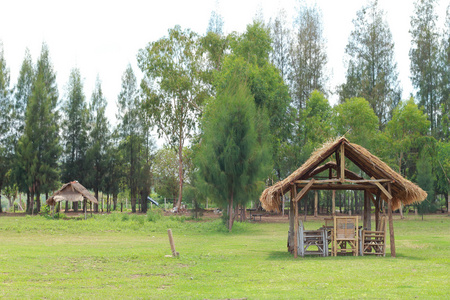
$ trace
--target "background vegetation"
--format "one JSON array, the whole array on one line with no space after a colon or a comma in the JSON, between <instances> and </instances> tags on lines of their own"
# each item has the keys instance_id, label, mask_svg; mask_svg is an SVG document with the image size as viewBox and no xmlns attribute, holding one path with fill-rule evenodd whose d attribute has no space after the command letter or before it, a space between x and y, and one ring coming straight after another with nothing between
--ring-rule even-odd
<instances>
[{"instance_id":1,"label":"background vegetation","mask_svg":"<svg viewBox=\"0 0 450 300\"><path fill-rule=\"evenodd\" d=\"M321 13L316 6L300 5L294 25L288 29L281 10L268 24L257 16L243 33L223 34L223 21L219 13L213 12L206 34L199 34L175 25L165 36L137 51L138 64L144 76L139 84L131 65L124 71L118 99L118 125L111 126L105 113L106 101L99 78L89 101L84 93L81 71L75 67L69 75L66 92L59 94L49 50L45 42L36 63L26 51L18 79L12 83L0 43L0 199L0 212L16 203L30 214L41 210L41 196L46 198L63 183L76 179L99 196L100 191L115 210L121 198L129 200L133 212L147 211L147 195L170 199L180 206L183 197L198 204L212 201L223 206L225 202L216 197L217 192L203 184L197 156L209 146L206 124L213 124L214 114L204 113L219 107L223 98L230 96L226 88L234 75L250 90L257 116L253 125L258 137L258 142L266 157L261 161L261 165L269 164L271 168L249 168L244 186L261 188L283 178L301 165L318 145L344 134L351 141L362 145L388 163L394 169L426 190L430 196L419 208L423 211L435 211L449 195L450 155L449 41L450 12L447 8L445 28L437 28L436 0L417 0L411 21L410 73L414 88L409 99L400 99L401 91L393 49L395 45L385 14L374 0L363 5L354 18L354 29L349 36L346 48L346 80L337 87L327 88L326 55ZM156 150L152 129L167 141L164 148ZM332 93L339 94L339 102L332 107L327 98ZM232 139L227 135L221 143L226 150ZM212 165L219 151L205 162L203 166ZM236 120L235 128L243 127L246 120ZM238 204L256 200L242 191L247 200Z\"/></svg>"}]
</instances>

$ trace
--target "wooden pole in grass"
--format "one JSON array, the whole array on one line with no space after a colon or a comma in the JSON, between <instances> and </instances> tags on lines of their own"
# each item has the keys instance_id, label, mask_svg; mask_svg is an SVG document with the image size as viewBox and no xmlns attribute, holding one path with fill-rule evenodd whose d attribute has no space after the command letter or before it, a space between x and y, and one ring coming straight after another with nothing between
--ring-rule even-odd
<instances>
[{"instance_id":1,"label":"wooden pole in grass","mask_svg":"<svg viewBox=\"0 0 450 300\"><path fill-rule=\"evenodd\" d=\"M170 245L171 246L172 256L175 257L179 255L179 254L180 253L176 252L174 242L172 233L171 229L168 229L168 233Z\"/></svg>"},{"instance_id":2,"label":"wooden pole in grass","mask_svg":"<svg viewBox=\"0 0 450 300\"><path fill-rule=\"evenodd\" d=\"M392 197L388 197L388 213L389 225L390 237L390 241L391 257L396 257L395 243L394 232L393 222L392 205ZM391 194L391 183L388 183L388 193Z\"/></svg>"},{"instance_id":3,"label":"wooden pole in grass","mask_svg":"<svg viewBox=\"0 0 450 300\"><path fill-rule=\"evenodd\" d=\"M296 202L295 200L297 197L297 189L295 185L294 186L294 199L290 201L294 201L294 214L295 218L294 219L294 258L297 258L298 256L298 232L299 228L298 211L298 199Z\"/></svg>"}]
</instances>

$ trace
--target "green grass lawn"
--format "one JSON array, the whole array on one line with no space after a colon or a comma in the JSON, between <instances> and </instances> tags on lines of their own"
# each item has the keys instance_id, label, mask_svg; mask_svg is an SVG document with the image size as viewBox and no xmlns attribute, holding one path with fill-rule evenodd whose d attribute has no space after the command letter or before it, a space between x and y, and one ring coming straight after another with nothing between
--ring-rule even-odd
<instances>
[{"instance_id":1,"label":"green grass lawn","mask_svg":"<svg viewBox=\"0 0 450 300\"><path fill-rule=\"evenodd\" d=\"M205 222L195 222L173 217L164 217L154 221L153 217L113 214L106 216L96 216L87 220L53 220L42 217L0 217L0 298L24 299L28 298L63 299L79 298L210 299L242 298L255 299L320 299L324 298L393 299L448 299L450 288L450 218L446 216L425 216L424 222L418 217L411 216L394 222L396 239L397 258L390 258L389 249L386 257L310 257L294 259L286 250L288 224L246 223L236 223L231 235L218 220ZM171 253L167 233L168 227L172 229L179 258L164 257ZM321 221L306 221L305 229L313 229L323 225Z\"/></svg>"}]
</instances>

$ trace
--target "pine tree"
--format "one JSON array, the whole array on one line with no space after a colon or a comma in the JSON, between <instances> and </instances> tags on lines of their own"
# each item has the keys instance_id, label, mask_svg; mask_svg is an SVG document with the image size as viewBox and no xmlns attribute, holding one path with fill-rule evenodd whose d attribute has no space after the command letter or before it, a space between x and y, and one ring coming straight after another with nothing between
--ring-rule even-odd
<instances>
[{"instance_id":1,"label":"pine tree","mask_svg":"<svg viewBox=\"0 0 450 300\"><path fill-rule=\"evenodd\" d=\"M122 87L118 97L118 103L119 113L117 117L120 123L119 127L119 131L121 138L121 147L124 154L125 163L128 181L128 186L130 190L130 195L132 210L134 214L136 211L136 203L138 192L139 162L139 153L141 149L141 125L139 121L139 97L136 78L130 64L128 66L122 77Z\"/></svg>"},{"instance_id":2,"label":"pine tree","mask_svg":"<svg viewBox=\"0 0 450 300\"><path fill-rule=\"evenodd\" d=\"M63 107L63 122L62 126L64 151L61 177L63 182L78 181L83 182L86 173L86 154L88 146L87 126L88 118L88 114L83 87L80 70L75 68L71 72L69 78L66 97ZM77 209L75 202L74 209Z\"/></svg>"},{"instance_id":3,"label":"pine tree","mask_svg":"<svg viewBox=\"0 0 450 300\"><path fill-rule=\"evenodd\" d=\"M97 76L95 87L91 97L91 101L89 109L89 126L90 130L89 135L89 144L86 156L86 159L88 163L87 176L87 186L93 188L95 196L98 200L99 191L102 187L106 171L106 154L110 141L109 123L106 116L106 110L107 102L102 90L100 79ZM94 211L98 212L98 204L94 204Z\"/></svg>"},{"instance_id":4,"label":"pine tree","mask_svg":"<svg viewBox=\"0 0 450 300\"><path fill-rule=\"evenodd\" d=\"M0 212L2 212L1 201L1 191L5 177L10 167L13 145L11 142L11 118L10 116L12 109L10 85L10 77L9 70L6 65L6 61L4 55L3 45L0 40Z\"/></svg>"},{"instance_id":5,"label":"pine tree","mask_svg":"<svg viewBox=\"0 0 450 300\"><path fill-rule=\"evenodd\" d=\"M393 110L401 99L401 89L399 84L397 70L397 65L394 60L394 43L392 39L392 35L386 20L384 11L379 8L377 0L374 0L357 12L357 17L353 21L355 27L350 36L345 51L348 56L348 66L346 77L346 82L338 88L341 103L349 98L356 97L364 97L370 104L378 118L380 131L391 118Z\"/></svg>"},{"instance_id":6,"label":"pine tree","mask_svg":"<svg viewBox=\"0 0 450 300\"><path fill-rule=\"evenodd\" d=\"M25 123L25 117L27 104L30 97L32 93L33 83L35 80L35 70L34 70L30 52L26 48L25 55L24 60L23 60L17 84L15 88L14 99L15 100L13 118L14 122L13 127L15 135L15 143L17 143L19 137L23 135L24 131Z\"/></svg>"},{"instance_id":7,"label":"pine tree","mask_svg":"<svg viewBox=\"0 0 450 300\"><path fill-rule=\"evenodd\" d=\"M410 68L412 84L417 90L416 96L420 105L424 107L430 121L430 128L433 135L437 135L439 102L438 98L439 72L437 72L439 63L439 33L436 25L437 19L437 15L435 11L436 0L417 0L415 3L415 9L414 14L411 18L411 26L410 33L412 38L411 47L409 54L410 60Z\"/></svg>"},{"instance_id":8,"label":"pine tree","mask_svg":"<svg viewBox=\"0 0 450 300\"><path fill-rule=\"evenodd\" d=\"M59 143L58 128L55 118L55 114L51 112L52 103L52 99L47 92L44 74L39 72L33 85L33 90L27 106L25 128L23 136L19 140L17 151L17 173L20 182L18 186L25 187L30 196L29 200L27 200L27 213L33 213L34 209L34 196L36 196L37 211L39 212L40 208L40 193L48 191L55 188L55 184L58 178L58 167L57 160L61 152Z\"/></svg>"},{"instance_id":9,"label":"pine tree","mask_svg":"<svg viewBox=\"0 0 450 300\"><path fill-rule=\"evenodd\" d=\"M304 108L307 100L313 90L317 90L325 92L325 83L327 79L324 70L327 60L325 41L323 34L322 18L320 9L315 6L311 7L305 5L300 8L296 22L296 28L295 37L292 41L290 49L291 67L291 71L289 77L294 105L300 111Z\"/></svg>"},{"instance_id":10,"label":"pine tree","mask_svg":"<svg viewBox=\"0 0 450 300\"><path fill-rule=\"evenodd\" d=\"M259 192L258 187L262 187L261 182L267 175L269 169L271 157L270 152L270 146L264 138L267 134L268 124L264 124L267 120L258 115L255 103L248 87L237 80L232 80L226 88L218 95L216 100L208 108L203 120L202 127L204 133L198 156L199 175L205 183L203 186L204 192L213 196L220 204L222 208L227 207L228 229L232 231L233 221L233 212L236 205L244 205Z\"/></svg>"}]
</instances>

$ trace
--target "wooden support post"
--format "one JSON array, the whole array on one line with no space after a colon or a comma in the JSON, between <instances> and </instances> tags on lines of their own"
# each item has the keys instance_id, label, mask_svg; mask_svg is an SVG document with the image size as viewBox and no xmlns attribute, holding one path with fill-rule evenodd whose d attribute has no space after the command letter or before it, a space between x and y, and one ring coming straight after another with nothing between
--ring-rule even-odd
<instances>
[{"instance_id":1,"label":"wooden support post","mask_svg":"<svg viewBox=\"0 0 450 300\"><path fill-rule=\"evenodd\" d=\"M171 229L168 229L168 233L170 245L171 246L172 256L175 257L180 255L178 254L180 253L176 252L174 242L172 233Z\"/></svg>"},{"instance_id":2,"label":"wooden support post","mask_svg":"<svg viewBox=\"0 0 450 300\"><path fill-rule=\"evenodd\" d=\"M390 241L391 257L396 257L395 245L394 232L393 222L392 205L392 198L390 197L388 197L388 211L389 225L390 237ZM388 191L390 195L391 193L391 185L392 184L388 183Z\"/></svg>"},{"instance_id":3,"label":"wooden support post","mask_svg":"<svg viewBox=\"0 0 450 300\"><path fill-rule=\"evenodd\" d=\"M332 216L335 216L336 214L335 199L336 192L334 189L332 192Z\"/></svg>"},{"instance_id":4,"label":"wooden support post","mask_svg":"<svg viewBox=\"0 0 450 300\"><path fill-rule=\"evenodd\" d=\"M344 149L345 147L343 141L340 146L340 161L341 159L340 168L340 181L343 182L345 178L345 158Z\"/></svg>"},{"instance_id":5,"label":"wooden support post","mask_svg":"<svg viewBox=\"0 0 450 300\"><path fill-rule=\"evenodd\" d=\"M318 192L316 189L315 193L314 204L314 217L318 217Z\"/></svg>"},{"instance_id":6,"label":"wooden support post","mask_svg":"<svg viewBox=\"0 0 450 300\"><path fill-rule=\"evenodd\" d=\"M364 190L364 220L363 227L366 229L370 231L371 229L371 202L368 194L370 193L366 190Z\"/></svg>"},{"instance_id":7,"label":"wooden support post","mask_svg":"<svg viewBox=\"0 0 450 300\"><path fill-rule=\"evenodd\" d=\"M294 204L293 200L295 197L294 191L295 187L295 185L293 186L291 186L290 193L290 197L289 216L289 226L288 247L288 251L292 253L294 245L294 217L295 219L294 212Z\"/></svg>"},{"instance_id":8,"label":"wooden support post","mask_svg":"<svg viewBox=\"0 0 450 300\"><path fill-rule=\"evenodd\" d=\"M298 201L294 201L294 216L295 214L294 223L294 258L297 258L298 256L298 232L299 228L298 211ZM294 188L294 198L295 200L297 198L297 194L295 186Z\"/></svg>"},{"instance_id":9,"label":"wooden support post","mask_svg":"<svg viewBox=\"0 0 450 300\"><path fill-rule=\"evenodd\" d=\"M378 192L375 201L375 230L378 231L379 231L380 225L380 195Z\"/></svg>"},{"instance_id":10,"label":"wooden support post","mask_svg":"<svg viewBox=\"0 0 450 300\"><path fill-rule=\"evenodd\" d=\"M84 207L85 221L87 218L87 201L88 200L84 199Z\"/></svg>"}]
</instances>

